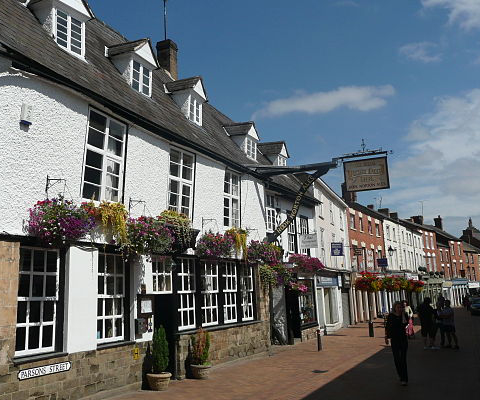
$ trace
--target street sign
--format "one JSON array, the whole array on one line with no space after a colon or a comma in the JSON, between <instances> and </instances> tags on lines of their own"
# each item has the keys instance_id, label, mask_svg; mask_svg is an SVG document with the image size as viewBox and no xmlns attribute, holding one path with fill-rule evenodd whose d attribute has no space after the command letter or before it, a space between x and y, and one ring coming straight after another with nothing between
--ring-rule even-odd
<instances>
[{"instance_id":1,"label":"street sign","mask_svg":"<svg viewBox=\"0 0 480 400\"><path fill-rule=\"evenodd\" d=\"M388 172L387 157L376 157L367 159L344 162L344 173L346 188L347 192L355 192L372 190L385 189L390 187Z\"/></svg>"},{"instance_id":2,"label":"street sign","mask_svg":"<svg viewBox=\"0 0 480 400\"><path fill-rule=\"evenodd\" d=\"M303 235L299 235L300 243L300 248L305 249L314 248L318 248L317 234L301 234Z\"/></svg>"},{"instance_id":3,"label":"street sign","mask_svg":"<svg viewBox=\"0 0 480 400\"><path fill-rule=\"evenodd\" d=\"M382 267L384 268L388 267L388 259L386 258L378 258L377 261L377 265L378 267Z\"/></svg>"},{"instance_id":4,"label":"street sign","mask_svg":"<svg viewBox=\"0 0 480 400\"><path fill-rule=\"evenodd\" d=\"M341 242L332 242L331 245L331 256L343 256L343 243Z\"/></svg>"}]
</instances>

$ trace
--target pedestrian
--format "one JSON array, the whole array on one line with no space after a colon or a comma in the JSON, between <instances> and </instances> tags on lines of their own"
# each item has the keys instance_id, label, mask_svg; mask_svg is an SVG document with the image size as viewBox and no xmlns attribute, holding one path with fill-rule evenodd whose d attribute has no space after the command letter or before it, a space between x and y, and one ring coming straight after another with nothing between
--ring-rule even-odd
<instances>
[{"instance_id":1,"label":"pedestrian","mask_svg":"<svg viewBox=\"0 0 480 400\"><path fill-rule=\"evenodd\" d=\"M417 311L418 316L420 320L421 328L421 334L424 340L424 350L430 349L435 350L439 348L435 346L436 326L435 322L436 315L435 311L431 305L431 297L425 297L423 303L418 306Z\"/></svg>"},{"instance_id":2,"label":"pedestrian","mask_svg":"<svg viewBox=\"0 0 480 400\"><path fill-rule=\"evenodd\" d=\"M442 320L439 316L441 311L443 310L445 303L445 298L441 295L440 295L437 300L436 307L436 328L440 333L440 346L441 348L445 347L445 335L444 326L442 322Z\"/></svg>"},{"instance_id":3,"label":"pedestrian","mask_svg":"<svg viewBox=\"0 0 480 400\"><path fill-rule=\"evenodd\" d=\"M408 318L408 324L406 328L407 335L408 339L413 338L414 338L414 334L413 319L414 314L412 309L409 305L409 303L405 300L402 301L403 305L405 309L405 313L407 314Z\"/></svg>"},{"instance_id":4,"label":"pedestrian","mask_svg":"<svg viewBox=\"0 0 480 400\"><path fill-rule=\"evenodd\" d=\"M399 376L401 385L406 386L408 383L407 358L408 342L406 332L406 328L408 320L408 316L407 316L402 302L398 301L394 303L392 312L388 315L385 327L385 342L388 346L390 338L393 356L396 369Z\"/></svg>"},{"instance_id":5,"label":"pedestrian","mask_svg":"<svg viewBox=\"0 0 480 400\"><path fill-rule=\"evenodd\" d=\"M441 311L439 315L441 319L443 324L443 328L447 338L448 344L444 347L451 348L452 346L452 339L453 337L454 344L453 349L459 349L457 335L456 337L456 332L454 318L454 312L450 305L450 301L446 299L445 303L445 307Z\"/></svg>"},{"instance_id":6,"label":"pedestrian","mask_svg":"<svg viewBox=\"0 0 480 400\"><path fill-rule=\"evenodd\" d=\"M470 296L467 294L466 294L463 299L462 303L463 305L467 310L468 311L470 311Z\"/></svg>"}]
</instances>

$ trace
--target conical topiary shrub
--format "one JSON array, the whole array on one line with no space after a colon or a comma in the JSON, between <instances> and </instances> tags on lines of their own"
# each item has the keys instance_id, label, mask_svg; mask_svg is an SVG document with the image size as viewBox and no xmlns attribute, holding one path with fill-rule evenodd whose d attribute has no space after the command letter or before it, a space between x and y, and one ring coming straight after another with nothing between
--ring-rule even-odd
<instances>
[{"instance_id":1,"label":"conical topiary shrub","mask_svg":"<svg viewBox=\"0 0 480 400\"><path fill-rule=\"evenodd\" d=\"M167 389L171 375L172 374L164 371L167 369L169 362L169 353L168 344L164 327L162 325L154 332L152 344L152 373L147 375L147 379L152 390L162 391Z\"/></svg>"}]
</instances>

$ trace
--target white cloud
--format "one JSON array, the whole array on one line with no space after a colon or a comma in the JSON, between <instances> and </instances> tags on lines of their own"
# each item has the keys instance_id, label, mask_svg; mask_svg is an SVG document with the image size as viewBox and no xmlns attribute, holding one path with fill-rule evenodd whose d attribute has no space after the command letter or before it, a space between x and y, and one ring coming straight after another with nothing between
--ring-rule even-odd
<instances>
[{"instance_id":1,"label":"white cloud","mask_svg":"<svg viewBox=\"0 0 480 400\"><path fill-rule=\"evenodd\" d=\"M458 229L464 217L464 227L469 216L480 215L480 133L480 89L474 89L462 95L454 97L444 97L436 99L434 111L413 122L407 137L407 157L401 159L392 163L390 170L391 174L391 190L384 194L384 204L397 209L403 217L419 214L419 200L425 200L425 216L430 219L438 215L458 224L451 227Z\"/></svg>"},{"instance_id":2,"label":"white cloud","mask_svg":"<svg viewBox=\"0 0 480 400\"><path fill-rule=\"evenodd\" d=\"M427 8L440 7L448 10L449 14L449 22L452 24L457 23L465 30L470 30L476 28L480 28L480 0L421 0L423 7Z\"/></svg>"},{"instance_id":3,"label":"white cloud","mask_svg":"<svg viewBox=\"0 0 480 400\"><path fill-rule=\"evenodd\" d=\"M425 63L429 63L441 61L442 55L436 51L438 46L434 43L428 42L419 42L417 43L410 43L403 46L399 48L399 53L404 56L410 59L415 61L419 61Z\"/></svg>"},{"instance_id":4,"label":"white cloud","mask_svg":"<svg viewBox=\"0 0 480 400\"><path fill-rule=\"evenodd\" d=\"M383 107L386 103L386 98L395 95L395 89L389 84L384 86L353 86L343 87L327 92L317 92L309 94L305 93L298 93L290 97L271 101L253 115L253 118L264 116L274 117L296 112L311 114L318 114L327 113L339 108L344 107L354 110L366 112Z\"/></svg>"}]
</instances>

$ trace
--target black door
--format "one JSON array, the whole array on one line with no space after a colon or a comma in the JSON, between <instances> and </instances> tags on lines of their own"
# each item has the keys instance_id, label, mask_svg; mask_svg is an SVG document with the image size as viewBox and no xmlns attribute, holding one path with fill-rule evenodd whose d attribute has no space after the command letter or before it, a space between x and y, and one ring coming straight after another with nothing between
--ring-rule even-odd
<instances>
[{"instance_id":1,"label":"black door","mask_svg":"<svg viewBox=\"0 0 480 400\"><path fill-rule=\"evenodd\" d=\"M176 365L175 361L176 355L176 342L177 320L177 316L176 309L177 311L176 296L172 294L159 294L154 296L155 299L154 304L154 329L158 329L161 324L164 327L169 349L169 364L167 371L172 373L175 378L176 375Z\"/></svg>"}]
</instances>

